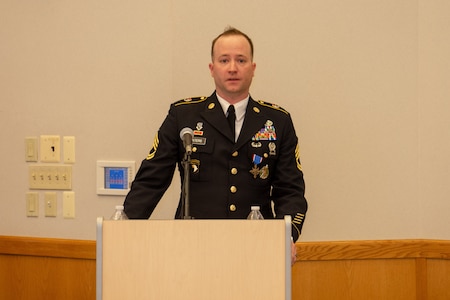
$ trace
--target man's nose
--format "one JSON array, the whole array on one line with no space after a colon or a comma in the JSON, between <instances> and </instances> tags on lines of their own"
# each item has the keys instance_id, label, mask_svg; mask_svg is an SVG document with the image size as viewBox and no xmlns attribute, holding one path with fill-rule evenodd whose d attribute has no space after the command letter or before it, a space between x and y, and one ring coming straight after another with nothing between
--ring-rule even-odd
<instances>
[{"instance_id":1,"label":"man's nose","mask_svg":"<svg viewBox=\"0 0 450 300\"><path fill-rule=\"evenodd\" d=\"M231 60L229 66L229 71L231 72L235 72L237 69L237 63L233 60Z\"/></svg>"}]
</instances>

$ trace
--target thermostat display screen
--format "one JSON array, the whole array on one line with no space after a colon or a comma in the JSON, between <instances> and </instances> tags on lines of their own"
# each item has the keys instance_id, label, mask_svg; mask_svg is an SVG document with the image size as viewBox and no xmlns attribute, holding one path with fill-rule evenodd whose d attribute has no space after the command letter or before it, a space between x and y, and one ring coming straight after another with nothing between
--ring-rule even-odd
<instances>
[{"instance_id":1,"label":"thermostat display screen","mask_svg":"<svg viewBox=\"0 0 450 300\"><path fill-rule=\"evenodd\" d=\"M128 168L124 167L105 167L105 181L104 179L105 184L104 188L109 189L128 189Z\"/></svg>"},{"instance_id":2,"label":"thermostat display screen","mask_svg":"<svg viewBox=\"0 0 450 300\"><path fill-rule=\"evenodd\" d=\"M135 161L97 161L97 195L115 195L122 196L127 194L130 190L131 182L133 182L135 174Z\"/></svg>"}]
</instances>

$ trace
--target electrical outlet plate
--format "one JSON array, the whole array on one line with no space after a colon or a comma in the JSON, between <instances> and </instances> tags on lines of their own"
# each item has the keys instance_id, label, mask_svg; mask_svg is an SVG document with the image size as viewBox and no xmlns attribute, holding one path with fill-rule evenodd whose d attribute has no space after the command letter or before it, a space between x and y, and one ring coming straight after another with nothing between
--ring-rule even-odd
<instances>
[{"instance_id":1,"label":"electrical outlet plate","mask_svg":"<svg viewBox=\"0 0 450 300\"><path fill-rule=\"evenodd\" d=\"M61 149L60 136L56 135L41 135L40 138L40 147L41 161L44 162L60 162L61 156Z\"/></svg>"}]
</instances>

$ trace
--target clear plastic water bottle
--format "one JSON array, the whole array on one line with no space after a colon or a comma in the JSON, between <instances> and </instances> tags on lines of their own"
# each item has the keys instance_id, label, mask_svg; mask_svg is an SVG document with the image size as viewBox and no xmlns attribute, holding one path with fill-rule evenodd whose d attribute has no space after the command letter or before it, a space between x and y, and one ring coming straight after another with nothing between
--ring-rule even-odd
<instances>
[{"instance_id":1,"label":"clear plastic water bottle","mask_svg":"<svg viewBox=\"0 0 450 300\"><path fill-rule=\"evenodd\" d=\"M251 206L251 211L248 216L247 219L250 220L262 220L264 219L263 216L260 211L260 206Z\"/></svg>"},{"instance_id":2,"label":"clear plastic water bottle","mask_svg":"<svg viewBox=\"0 0 450 300\"><path fill-rule=\"evenodd\" d=\"M115 206L115 211L113 215L111 216L111 220L127 220L128 218L125 213L124 210L124 206L122 205L119 205Z\"/></svg>"}]
</instances>

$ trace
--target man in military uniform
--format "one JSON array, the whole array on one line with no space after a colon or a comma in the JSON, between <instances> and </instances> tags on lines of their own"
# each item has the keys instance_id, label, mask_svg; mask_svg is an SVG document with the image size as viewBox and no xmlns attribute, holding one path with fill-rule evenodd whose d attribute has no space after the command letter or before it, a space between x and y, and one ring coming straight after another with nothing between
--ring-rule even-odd
<instances>
[{"instance_id":1,"label":"man in military uniform","mask_svg":"<svg viewBox=\"0 0 450 300\"><path fill-rule=\"evenodd\" d=\"M196 219L244 219L248 216L251 206L259 205L265 219L282 218L286 215L292 215L292 233L293 241L297 240L300 234L307 209L307 202L304 196L304 183L299 154L298 139L289 113L280 107L263 101L256 101L250 97L249 91L256 65L253 61L253 43L248 36L234 28L228 28L213 41L211 51L212 60L209 66L210 71L215 83L215 92L209 97L189 98L173 103L166 118L158 132L148 156L142 163L124 203L125 211L129 218L148 219L170 184L177 163L182 179L185 177L182 163L185 153L183 142L180 138L180 131L187 127L193 129L193 143L189 170L190 184L189 205L190 216ZM181 200L175 217L179 218L182 214Z\"/></svg>"}]
</instances>

